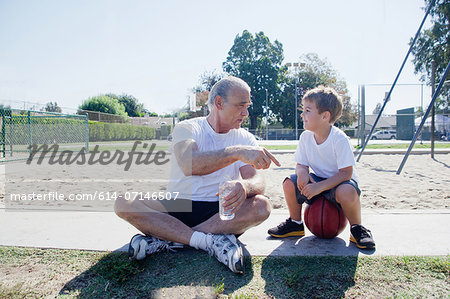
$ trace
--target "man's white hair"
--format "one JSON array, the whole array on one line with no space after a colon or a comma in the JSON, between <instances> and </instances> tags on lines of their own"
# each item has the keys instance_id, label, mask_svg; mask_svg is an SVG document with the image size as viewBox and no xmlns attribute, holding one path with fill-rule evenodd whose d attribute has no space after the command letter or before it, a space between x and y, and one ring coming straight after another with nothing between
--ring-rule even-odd
<instances>
[{"instance_id":1,"label":"man's white hair","mask_svg":"<svg viewBox=\"0 0 450 299\"><path fill-rule=\"evenodd\" d=\"M217 95L223 98L226 103L227 97L230 91L235 87L244 89L250 91L252 90L247 83L241 79L233 76L229 76L222 79L215 83L212 88L209 94L208 101L208 107L210 111L211 111L215 104L215 99Z\"/></svg>"}]
</instances>

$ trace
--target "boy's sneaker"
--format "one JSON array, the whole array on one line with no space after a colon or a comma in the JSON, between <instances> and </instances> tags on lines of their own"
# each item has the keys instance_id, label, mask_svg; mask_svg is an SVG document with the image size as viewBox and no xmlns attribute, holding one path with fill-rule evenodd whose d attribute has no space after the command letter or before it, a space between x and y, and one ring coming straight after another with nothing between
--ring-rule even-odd
<instances>
[{"instance_id":1,"label":"boy's sneaker","mask_svg":"<svg viewBox=\"0 0 450 299\"><path fill-rule=\"evenodd\" d=\"M291 218L287 218L285 222L283 222L276 227L272 228L268 230L268 234L276 238L282 238L294 236L302 237L305 235L304 224L298 224L294 222L293 222Z\"/></svg>"},{"instance_id":2,"label":"boy's sneaker","mask_svg":"<svg viewBox=\"0 0 450 299\"><path fill-rule=\"evenodd\" d=\"M373 239L373 237L370 230L366 229L364 226L360 225L356 225L350 228L351 233L350 238L350 242L351 242L355 243L358 248L365 249L375 249L375 243Z\"/></svg>"},{"instance_id":3,"label":"boy's sneaker","mask_svg":"<svg viewBox=\"0 0 450 299\"><path fill-rule=\"evenodd\" d=\"M130 241L128 251L129 259L134 260L142 260L148 255L159 252L164 251L175 251L174 248L182 248L182 244L161 240L157 238L150 236L145 236L140 234L136 234Z\"/></svg>"},{"instance_id":4,"label":"boy's sneaker","mask_svg":"<svg viewBox=\"0 0 450 299\"><path fill-rule=\"evenodd\" d=\"M213 256L222 263L226 265L232 272L242 274L244 270L244 266L243 251L241 246L238 242L235 236L231 234L227 235L217 234L207 234L207 251L209 255Z\"/></svg>"}]
</instances>

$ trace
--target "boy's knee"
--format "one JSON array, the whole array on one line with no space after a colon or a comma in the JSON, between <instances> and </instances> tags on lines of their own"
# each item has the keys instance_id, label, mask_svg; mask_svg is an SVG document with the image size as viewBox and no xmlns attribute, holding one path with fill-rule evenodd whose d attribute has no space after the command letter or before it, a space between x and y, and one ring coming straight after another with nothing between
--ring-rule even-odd
<instances>
[{"instance_id":1,"label":"boy's knee","mask_svg":"<svg viewBox=\"0 0 450 299\"><path fill-rule=\"evenodd\" d=\"M283 183L283 188L284 192L295 193L295 185L293 181L289 178L286 178Z\"/></svg>"},{"instance_id":2,"label":"boy's knee","mask_svg":"<svg viewBox=\"0 0 450 299\"><path fill-rule=\"evenodd\" d=\"M344 203L351 203L355 202L359 200L359 196L356 190L352 185L348 184L342 184L336 188L336 201L341 204Z\"/></svg>"}]
</instances>

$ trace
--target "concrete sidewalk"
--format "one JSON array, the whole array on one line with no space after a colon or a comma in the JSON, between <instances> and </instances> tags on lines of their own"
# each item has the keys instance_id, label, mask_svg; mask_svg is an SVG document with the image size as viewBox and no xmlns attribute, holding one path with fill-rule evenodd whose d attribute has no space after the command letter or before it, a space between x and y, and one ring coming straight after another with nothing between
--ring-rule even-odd
<instances>
[{"instance_id":1,"label":"concrete sidewalk","mask_svg":"<svg viewBox=\"0 0 450 299\"><path fill-rule=\"evenodd\" d=\"M374 251L368 251L358 250L353 244L349 246L349 227L347 226L343 233L333 240L322 240L313 236L307 231L306 236L302 238L274 239L268 238L267 229L277 225L288 217L288 210L274 210L268 220L259 226L252 228L240 237L247 254L263 256L297 256L330 255L354 256L359 255L375 255L379 256L390 255L450 255L450 235L448 230L450 226L450 210L401 210L397 211L375 210L363 211L363 222L372 232L378 248ZM113 251L126 249L129 238L139 231L119 218L113 212L68 212L6 211L0 208L0 246L22 246L33 247Z\"/></svg>"}]
</instances>

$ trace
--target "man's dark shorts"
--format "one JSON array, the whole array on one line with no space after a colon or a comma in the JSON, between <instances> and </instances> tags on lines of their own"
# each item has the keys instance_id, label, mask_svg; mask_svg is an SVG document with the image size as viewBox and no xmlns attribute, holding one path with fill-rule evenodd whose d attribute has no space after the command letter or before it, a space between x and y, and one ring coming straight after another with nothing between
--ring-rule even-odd
<instances>
[{"instance_id":1,"label":"man's dark shorts","mask_svg":"<svg viewBox=\"0 0 450 299\"><path fill-rule=\"evenodd\" d=\"M168 214L176 218L188 226L193 227L199 224L204 222L219 212L219 201L214 202L194 201L183 199L177 199L177 205L186 206L192 204L192 212L172 212L166 204L166 209L168 210ZM183 209L186 210L191 210L189 209ZM177 209L172 209L173 211Z\"/></svg>"},{"instance_id":2,"label":"man's dark shorts","mask_svg":"<svg viewBox=\"0 0 450 299\"><path fill-rule=\"evenodd\" d=\"M337 206L340 207L340 204L336 201L335 194L337 187L344 184L348 184L354 187L359 195L361 194L358 184L355 180L351 179L349 181L345 181L341 183L335 187L329 190L325 191L320 194L315 196L309 200L303 195L301 193L297 186L297 174L292 174L284 180L289 179L294 183L296 194L297 202L300 204L306 203L311 205L321 194L328 200L332 202ZM325 180L326 178L319 177L312 173L310 173L311 177L313 178L315 182L319 182Z\"/></svg>"}]
</instances>

